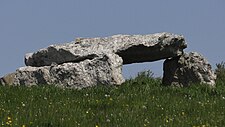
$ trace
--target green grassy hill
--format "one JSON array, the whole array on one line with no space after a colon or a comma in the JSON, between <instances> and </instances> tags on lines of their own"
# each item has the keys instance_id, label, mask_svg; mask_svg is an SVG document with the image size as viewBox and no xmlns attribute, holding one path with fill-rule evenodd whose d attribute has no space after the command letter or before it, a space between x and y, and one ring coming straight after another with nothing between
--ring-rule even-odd
<instances>
[{"instance_id":1,"label":"green grassy hill","mask_svg":"<svg viewBox=\"0 0 225 127\"><path fill-rule=\"evenodd\" d=\"M100 86L78 90L62 89L50 86L32 87L0 87L0 126L37 127L74 127L78 126L83 127L137 127L141 126L156 127L161 126L194 127L225 126L225 86L223 80L218 80L216 88L211 88L197 84L190 87L182 88L165 87L161 85L161 80L158 78L152 78L151 74L147 73L141 73L136 78L128 80L122 85L117 87L113 86Z\"/></svg>"}]
</instances>

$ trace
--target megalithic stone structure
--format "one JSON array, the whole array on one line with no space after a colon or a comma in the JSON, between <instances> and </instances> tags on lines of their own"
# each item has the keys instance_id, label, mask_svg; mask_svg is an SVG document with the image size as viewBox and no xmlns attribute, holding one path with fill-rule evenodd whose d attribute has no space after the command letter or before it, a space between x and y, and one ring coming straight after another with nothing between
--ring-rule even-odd
<instances>
[{"instance_id":1,"label":"megalithic stone structure","mask_svg":"<svg viewBox=\"0 0 225 127\"><path fill-rule=\"evenodd\" d=\"M187 48L187 45L183 36L164 32L165 33L160 33L145 35L116 35L108 37L98 38L78 38L74 41L68 43L56 45L52 45L46 48L40 50L36 52L27 54L25 56L25 61L26 67L19 68L16 72L8 75L0 79L1 84L24 85L29 86L42 84L73 88L79 89L87 87L94 86L99 84L112 85L121 85L125 81L122 75L122 65L126 64L155 61L163 59L168 59L180 57L184 54L183 49ZM165 83L167 78L164 78Z\"/></svg>"}]
</instances>

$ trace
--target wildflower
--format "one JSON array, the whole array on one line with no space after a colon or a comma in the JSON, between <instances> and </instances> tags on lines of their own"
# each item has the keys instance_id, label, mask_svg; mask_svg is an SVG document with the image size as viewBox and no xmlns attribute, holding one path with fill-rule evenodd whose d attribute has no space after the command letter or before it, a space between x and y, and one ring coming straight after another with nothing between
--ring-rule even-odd
<instances>
[{"instance_id":1,"label":"wildflower","mask_svg":"<svg viewBox=\"0 0 225 127\"><path fill-rule=\"evenodd\" d=\"M206 125L196 125L198 126L193 125L193 127L206 127Z\"/></svg>"},{"instance_id":2,"label":"wildflower","mask_svg":"<svg viewBox=\"0 0 225 127\"><path fill-rule=\"evenodd\" d=\"M7 119L6 125L11 125L12 123L12 118L8 116Z\"/></svg>"},{"instance_id":3,"label":"wildflower","mask_svg":"<svg viewBox=\"0 0 225 127\"><path fill-rule=\"evenodd\" d=\"M150 123L147 118L144 120L148 125Z\"/></svg>"},{"instance_id":4,"label":"wildflower","mask_svg":"<svg viewBox=\"0 0 225 127\"><path fill-rule=\"evenodd\" d=\"M110 119L107 119L106 122L110 122Z\"/></svg>"},{"instance_id":5,"label":"wildflower","mask_svg":"<svg viewBox=\"0 0 225 127\"><path fill-rule=\"evenodd\" d=\"M184 112L180 113L183 115L186 113Z\"/></svg>"},{"instance_id":6,"label":"wildflower","mask_svg":"<svg viewBox=\"0 0 225 127\"><path fill-rule=\"evenodd\" d=\"M8 115L7 120L11 120L11 116L10 118Z\"/></svg>"},{"instance_id":7,"label":"wildflower","mask_svg":"<svg viewBox=\"0 0 225 127\"><path fill-rule=\"evenodd\" d=\"M7 125L11 125L11 121L7 121L6 124Z\"/></svg>"},{"instance_id":8,"label":"wildflower","mask_svg":"<svg viewBox=\"0 0 225 127\"><path fill-rule=\"evenodd\" d=\"M7 125L11 125L11 121L7 121L6 124Z\"/></svg>"},{"instance_id":9,"label":"wildflower","mask_svg":"<svg viewBox=\"0 0 225 127\"><path fill-rule=\"evenodd\" d=\"M167 118L166 120L167 124L169 121Z\"/></svg>"},{"instance_id":10,"label":"wildflower","mask_svg":"<svg viewBox=\"0 0 225 127\"><path fill-rule=\"evenodd\" d=\"M97 124L95 127L99 127Z\"/></svg>"},{"instance_id":11,"label":"wildflower","mask_svg":"<svg viewBox=\"0 0 225 127\"><path fill-rule=\"evenodd\" d=\"M147 109L147 108L144 104L142 107L143 109Z\"/></svg>"},{"instance_id":12,"label":"wildflower","mask_svg":"<svg viewBox=\"0 0 225 127\"><path fill-rule=\"evenodd\" d=\"M25 103L21 102L22 106L25 107Z\"/></svg>"},{"instance_id":13,"label":"wildflower","mask_svg":"<svg viewBox=\"0 0 225 127\"><path fill-rule=\"evenodd\" d=\"M22 127L27 127L24 125L22 125Z\"/></svg>"},{"instance_id":14,"label":"wildflower","mask_svg":"<svg viewBox=\"0 0 225 127\"><path fill-rule=\"evenodd\" d=\"M108 100L112 101L114 99L111 98Z\"/></svg>"}]
</instances>

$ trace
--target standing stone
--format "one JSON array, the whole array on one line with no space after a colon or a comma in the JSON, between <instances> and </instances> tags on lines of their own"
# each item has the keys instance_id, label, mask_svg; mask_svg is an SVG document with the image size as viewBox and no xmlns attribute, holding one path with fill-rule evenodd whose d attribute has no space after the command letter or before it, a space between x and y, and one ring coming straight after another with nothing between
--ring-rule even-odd
<instances>
[{"instance_id":1,"label":"standing stone","mask_svg":"<svg viewBox=\"0 0 225 127\"><path fill-rule=\"evenodd\" d=\"M207 84L211 86L215 86L215 82L216 76L212 70L211 66L205 58L201 55L196 52L195 52L188 53L184 53L184 55L172 58L165 60L163 67L164 72L163 77L163 83L164 85L183 86L188 86L194 83L200 83Z\"/></svg>"}]
</instances>

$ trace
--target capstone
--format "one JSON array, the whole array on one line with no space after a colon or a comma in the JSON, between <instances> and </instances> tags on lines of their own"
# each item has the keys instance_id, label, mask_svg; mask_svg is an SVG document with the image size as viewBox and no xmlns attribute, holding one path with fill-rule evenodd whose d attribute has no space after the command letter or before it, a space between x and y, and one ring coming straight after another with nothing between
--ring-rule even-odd
<instances>
[{"instance_id":1,"label":"capstone","mask_svg":"<svg viewBox=\"0 0 225 127\"><path fill-rule=\"evenodd\" d=\"M40 50L36 52L26 54L25 59L25 64L28 66L40 67L41 66L48 66L54 63L61 64L70 62L75 63L80 62L87 59L91 59L97 55L95 54L102 54L102 52L108 52L112 53L117 54L123 59L123 64L128 64L142 62L149 62L167 58L179 56L179 55L183 54L183 49L187 47L186 43L183 36L169 33L155 33L157 34L141 35L115 35L110 37L96 38L79 38L72 42L59 45L52 45L46 48Z\"/></svg>"}]
</instances>

